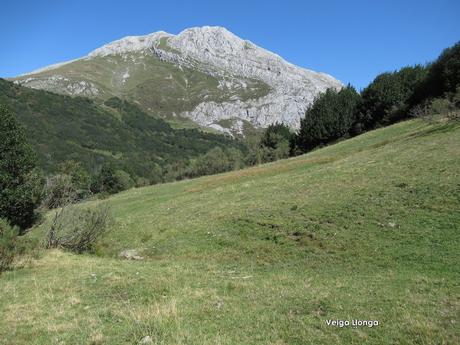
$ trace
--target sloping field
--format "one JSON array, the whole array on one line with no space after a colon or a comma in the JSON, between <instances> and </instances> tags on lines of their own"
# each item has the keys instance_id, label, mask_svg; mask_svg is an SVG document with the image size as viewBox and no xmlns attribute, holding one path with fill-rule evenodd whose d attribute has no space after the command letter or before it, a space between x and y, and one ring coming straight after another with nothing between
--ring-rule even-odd
<instances>
[{"instance_id":1,"label":"sloping field","mask_svg":"<svg viewBox=\"0 0 460 345\"><path fill-rule=\"evenodd\" d=\"M158 344L458 344L460 315L460 123L409 121L362 135L299 157L230 173L127 191L107 199L116 219L112 230L98 247L97 255L75 255L60 251L46 251L42 257L0 276L0 344L138 344L146 335ZM337 327L327 324L327 320L377 320L379 324L373 327ZM136 249L145 259L138 261L121 260L116 256L123 249Z\"/></svg>"}]
</instances>

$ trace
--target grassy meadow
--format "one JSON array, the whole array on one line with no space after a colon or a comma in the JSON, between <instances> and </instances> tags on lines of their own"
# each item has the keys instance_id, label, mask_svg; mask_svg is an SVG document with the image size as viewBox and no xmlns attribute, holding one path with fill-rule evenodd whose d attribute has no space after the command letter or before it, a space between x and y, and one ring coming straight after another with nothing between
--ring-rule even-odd
<instances>
[{"instance_id":1,"label":"grassy meadow","mask_svg":"<svg viewBox=\"0 0 460 345\"><path fill-rule=\"evenodd\" d=\"M39 257L18 264L18 268L0 275L0 344L138 344L148 335L154 344L447 344L460 344L460 123L411 120L364 134L298 157L229 173L126 191L107 199L115 219L113 228L99 244L95 254L77 255L57 250L43 251ZM372 327L336 327L325 324L329 320L378 320L380 325ZM144 259L136 261L119 259L118 252L135 248ZM33 238L42 235L46 222L27 236Z\"/></svg>"}]
</instances>

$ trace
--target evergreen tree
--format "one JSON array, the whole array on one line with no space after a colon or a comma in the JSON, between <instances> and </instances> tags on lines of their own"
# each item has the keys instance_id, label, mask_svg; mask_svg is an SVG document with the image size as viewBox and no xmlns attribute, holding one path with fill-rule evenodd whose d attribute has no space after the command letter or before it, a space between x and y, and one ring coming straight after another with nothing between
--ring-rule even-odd
<instances>
[{"instance_id":1,"label":"evergreen tree","mask_svg":"<svg viewBox=\"0 0 460 345\"><path fill-rule=\"evenodd\" d=\"M22 230L28 227L33 223L35 216L34 211L39 202L38 191L41 185L41 181L36 171L36 156L27 142L24 130L17 122L14 116L7 108L0 106L0 218L8 219L11 224L19 226Z\"/></svg>"},{"instance_id":2,"label":"evergreen tree","mask_svg":"<svg viewBox=\"0 0 460 345\"><path fill-rule=\"evenodd\" d=\"M305 117L301 120L300 129L295 138L295 147L302 152L308 151L319 145L330 142L347 135L356 119L356 108L360 100L360 96L352 86L348 85L347 87L340 90L329 89L318 97L312 105L306 112Z\"/></svg>"},{"instance_id":3,"label":"evergreen tree","mask_svg":"<svg viewBox=\"0 0 460 345\"><path fill-rule=\"evenodd\" d=\"M130 174L125 171L120 169L115 169L114 165L110 164L104 164L94 178L91 184L91 193L103 193L114 194L130 188L134 187L135 183Z\"/></svg>"},{"instance_id":4,"label":"evergreen tree","mask_svg":"<svg viewBox=\"0 0 460 345\"><path fill-rule=\"evenodd\" d=\"M268 162L288 157L290 152L290 143L292 139L293 135L290 130L289 127L282 123L275 123L268 126L263 133L258 146L254 155L258 163Z\"/></svg>"},{"instance_id":5,"label":"evergreen tree","mask_svg":"<svg viewBox=\"0 0 460 345\"><path fill-rule=\"evenodd\" d=\"M279 146L281 142L285 141L286 142L290 142L292 134L291 133L289 127L282 123L276 123L274 124L270 124L264 132L260 141L260 145L275 150Z\"/></svg>"},{"instance_id":6,"label":"evergreen tree","mask_svg":"<svg viewBox=\"0 0 460 345\"><path fill-rule=\"evenodd\" d=\"M362 101L360 106L359 121L365 128L369 129L379 125L389 124L407 116L408 102L418 84L423 80L427 72L426 68L419 65L403 68L395 72L389 72L383 73L377 76L372 83L367 86L362 92Z\"/></svg>"},{"instance_id":7,"label":"evergreen tree","mask_svg":"<svg viewBox=\"0 0 460 345\"><path fill-rule=\"evenodd\" d=\"M434 63L429 65L426 77L416 88L413 94L410 98L410 105L414 106L432 98L445 96L446 93L454 94L460 86L460 41L453 46L444 50Z\"/></svg>"}]
</instances>

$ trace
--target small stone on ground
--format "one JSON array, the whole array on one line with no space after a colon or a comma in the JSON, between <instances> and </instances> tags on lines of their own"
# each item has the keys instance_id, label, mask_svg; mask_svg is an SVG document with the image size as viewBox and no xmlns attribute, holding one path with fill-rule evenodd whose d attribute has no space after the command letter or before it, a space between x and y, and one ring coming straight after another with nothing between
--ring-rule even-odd
<instances>
[{"instance_id":1,"label":"small stone on ground","mask_svg":"<svg viewBox=\"0 0 460 345\"><path fill-rule=\"evenodd\" d=\"M143 257L139 255L138 251L134 249L130 249L132 250L124 250L120 252L119 257L130 260L141 260L145 259Z\"/></svg>"},{"instance_id":2,"label":"small stone on ground","mask_svg":"<svg viewBox=\"0 0 460 345\"><path fill-rule=\"evenodd\" d=\"M149 336L145 336L140 342L139 344L153 344L153 341L151 337Z\"/></svg>"}]
</instances>

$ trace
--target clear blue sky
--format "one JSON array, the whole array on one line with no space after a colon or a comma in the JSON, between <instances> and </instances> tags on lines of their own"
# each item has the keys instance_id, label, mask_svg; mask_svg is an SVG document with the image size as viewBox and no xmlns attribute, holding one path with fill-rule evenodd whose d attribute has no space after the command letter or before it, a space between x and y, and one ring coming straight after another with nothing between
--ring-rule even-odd
<instances>
[{"instance_id":1,"label":"clear blue sky","mask_svg":"<svg viewBox=\"0 0 460 345\"><path fill-rule=\"evenodd\" d=\"M292 63L311 69L328 73L345 83L349 82L359 88L366 86L377 74L411 64L428 62L436 58L442 50L460 40L460 0L420 0L316 1L250 1L229 0L225 1L175 1L171 0L151 1L131 0L127 1L107 0L43 0L39 1L3 0L1 4L0 35L0 77L14 76L51 64L83 56L99 46L127 35L140 35L162 30L175 34L186 28L194 26L215 25L223 26L236 34L280 55Z\"/></svg>"}]
</instances>

